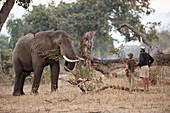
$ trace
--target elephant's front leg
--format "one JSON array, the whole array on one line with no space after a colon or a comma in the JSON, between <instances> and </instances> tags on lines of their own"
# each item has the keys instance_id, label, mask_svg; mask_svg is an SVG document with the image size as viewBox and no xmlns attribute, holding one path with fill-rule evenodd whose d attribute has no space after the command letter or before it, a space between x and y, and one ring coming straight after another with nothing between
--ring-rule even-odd
<instances>
[{"instance_id":1,"label":"elephant's front leg","mask_svg":"<svg viewBox=\"0 0 170 113\"><path fill-rule=\"evenodd\" d=\"M43 66L36 66L38 67L34 68L34 76L32 88L31 94L32 93L38 94L38 90L41 78L43 70Z\"/></svg>"},{"instance_id":2,"label":"elephant's front leg","mask_svg":"<svg viewBox=\"0 0 170 113\"><path fill-rule=\"evenodd\" d=\"M51 92L56 91L58 88L58 80L60 69L60 67L59 62L55 63L50 65L51 71Z\"/></svg>"}]
</instances>

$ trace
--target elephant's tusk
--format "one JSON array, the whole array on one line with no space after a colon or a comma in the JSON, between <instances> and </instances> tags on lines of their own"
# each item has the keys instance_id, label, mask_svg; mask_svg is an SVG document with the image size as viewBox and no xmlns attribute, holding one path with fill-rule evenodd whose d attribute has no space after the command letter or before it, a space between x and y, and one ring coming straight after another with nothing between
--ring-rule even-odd
<instances>
[{"instance_id":1,"label":"elephant's tusk","mask_svg":"<svg viewBox=\"0 0 170 113\"><path fill-rule=\"evenodd\" d=\"M78 59L84 61L82 60L86 60L85 59L78 56L76 56Z\"/></svg>"},{"instance_id":2,"label":"elephant's tusk","mask_svg":"<svg viewBox=\"0 0 170 113\"><path fill-rule=\"evenodd\" d=\"M63 56L64 60L66 60L68 62L78 62L80 60L75 59L77 60L72 60L68 58L64 55Z\"/></svg>"}]
</instances>

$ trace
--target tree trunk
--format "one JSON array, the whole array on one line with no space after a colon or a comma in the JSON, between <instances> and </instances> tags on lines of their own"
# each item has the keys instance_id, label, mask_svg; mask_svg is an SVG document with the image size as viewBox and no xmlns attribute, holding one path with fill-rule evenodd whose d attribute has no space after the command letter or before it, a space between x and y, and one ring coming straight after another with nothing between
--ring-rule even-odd
<instances>
[{"instance_id":1,"label":"tree trunk","mask_svg":"<svg viewBox=\"0 0 170 113\"><path fill-rule=\"evenodd\" d=\"M6 1L3 5L0 11L0 31L1 31L4 24L13 6L14 6L15 0L6 0Z\"/></svg>"},{"instance_id":2,"label":"tree trunk","mask_svg":"<svg viewBox=\"0 0 170 113\"><path fill-rule=\"evenodd\" d=\"M95 32L96 31L91 31L86 33L85 33L82 38L80 42L80 44L78 50L78 56L85 59L86 60L82 61L84 66L86 66L90 68L91 68L91 61L93 58L92 54L93 46L93 40Z\"/></svg>"}]
</instances>

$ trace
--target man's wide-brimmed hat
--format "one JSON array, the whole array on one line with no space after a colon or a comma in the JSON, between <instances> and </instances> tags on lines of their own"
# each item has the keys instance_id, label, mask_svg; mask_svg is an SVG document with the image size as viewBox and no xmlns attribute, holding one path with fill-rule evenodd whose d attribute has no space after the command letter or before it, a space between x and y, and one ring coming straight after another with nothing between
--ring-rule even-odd
<instances>
[{"instance_id":1,"label":"man's wide-brimmed hat","mask_svg":"<svg viewBox=\"0 0 170 113\"><path fill-rule=\"evenodd\" d=\"M141 49L145 49L145 46L140 46Z\"/></svg>"}]
</instances>

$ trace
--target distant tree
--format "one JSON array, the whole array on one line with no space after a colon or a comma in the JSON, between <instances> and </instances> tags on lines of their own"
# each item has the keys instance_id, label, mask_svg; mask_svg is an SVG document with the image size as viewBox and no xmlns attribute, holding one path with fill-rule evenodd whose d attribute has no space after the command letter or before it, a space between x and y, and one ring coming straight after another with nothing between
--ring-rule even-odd
<instances>
[{"instance_id":1,"label":"distant tree","mask_svg":"<svg viewBox=\"0 0 170 113\"><path fill-rule=\"evenodd\" d=\"M158 36L158 39L154 41L157 45L161 46L161 49L165 49L169 47L170 47L170 30L163 30L157 33Z\"/></svg>"},{"instance_id":2,"label":"distant tree","mask_svg":"<svg viewBox=\"0 0 170 113\"><path fill-rule=\"evenodd\" d=\"M53 29L57 29L58 27L57 25L61 22L63 21L61 21L57 20L61 18L57 17L55 13L60 13L54 11L55 7L51 6L46 7L45 5L39 5L37 6L33 6L32 12L31 10L28 14L26 14L22 17L24 18L23 21L24 26L26 26L24 30L23 31L25 34L29 32L36 33L40 31L43 31Z\"/></svg>"},{"instance_id":3,"label":"distant tree","mask_svg":"<svg viewBox=\"0 0 170 113\"><path fill-rule=\"evenodd\" d=\"M0 35L0 49L8 49L9 48L8 43L8 41L9 37L4 35Z\"/></svg>"},{"instance_id":4,"label":"distant tree","mask_svg":"<svg viewBox=\"0 0 170 113\"><path fill-rule=\"evenodd\" d=\"M2 72L8 75L10 75L10 72L13 66L12 63L12 51L9 49L0 49L0 52L2 63L0 66L2 66L0 68L4 71Z\"/></svg>"},{"instance_id":5,"label":"distant tree","mask_svg":"<svg viewBox=\"0 0 170 113\"><path fill-rule=\"evenodd\" d=\"M12 53L10 49L9 48L8 41L9 37L4 35L0 35L0 74L3 73L9 74L10 69L12 68L12 64L11 59Z\"/></svg>"},{"instance_id":6,"label":"distant tree","mask_svg":"<svg viewBox=\"0 0 170 113\"><path fill-rule=\"evenodd\" d=\"M8 31L8 33L9 33L11 37L9 43L10 48L12 48L12 50L15 46L15 44L18 39L22 34L23 36L23 31L25 28L23 24L23 23L22 19L14 19L14 15L11 15L8 21L7 22L7 26L6 27Z\"/></svg>"},{"instance_id":7,"label":"distant tree","mask_svg":"<svg viewBox=\"0 0 170 113\"><path fill-rule=\"evenodd\" d=\"M114 29L119 32L126 37L126 41L139 40L141 36L140 36L127 26L128 24L137 30L147 35L143 36L146 38L151 36L155 38L154 32L155 28L153 27L148 28L141 23L141 15L149 15L155 11L149 6L149 0L112 0L77 0L77 2L68 4L64 2L60 2L60 4L56 7L54 1L47 6L44 5L34 6L32 11L25 15L23 20L24 26L27 26L24 32L31 32L35 33L39 31L53 29L61 29L67 32L73 37L73 41L74 47L78 47L79 40L84 33L89 31L96 30L96 34L94 40L94 47L96 51L100 51L101 55L109 50L107 49L113 47L113 41L112 36L108 33ZM151 31L147 32L147 30L148 29ZM150 25L153 23L149 23Z\"/></svg>"},{"instance_id":8,"label":"distant tree","mask_svg":"<svg viewBox=\"0 0 170 113\"><path fill-rule=\"evenodd\" d=\"M19 36L17 38L15 38L16 34L20 34L21 35L20 33L22 33L25 34L29 32L36 33L40 31L44 31L44 30L50 30L50 29L61 29L69 33L71 35L71 37L74 37L72 38L73 39L73 44L76 49L78 46L80 39L82 37L82 35L84 32L90 31L90 30L94 29L95 30L95 28L89 28L90 26L88 27L86 24L89 24L89 23L92 25L93 25L94 22L93 22L93 19L91 23L90 22L91 19L86 22L87 18L78 19L80 15L78 15L74 17L74 15L72 16L71 12L68 12L70 9L68 9L69 8L69 5L68 4L61 3L58 7L55 7L55 5L54 4L49 4L47 8L45 5L38 5L38 6L33 6L33 10L29 12L29 13L23 16L23 20L22 20L23 25L18 25L19 24L19 22L16 23L17 20L19 19L14 19L12 18L7 22L8 23L7 28L8 30L11 30L9 32L10 35L11 35L11 42L12 40L17 40L17 38L19 38ZM101 53L103 53L107 51L106 49L109 48L113 46L113 44L112 44L112 38L111 35L108 34L108 29L107 27L101 27L104 26L104 25L101 24L101 26L97 28L96 26L96 29L99 29L99 31L98 30L96 30L98 34L97 35L97 39L95 39L96 41L95 42L96 42L95 48L98 48L99 51L101 51ZM83 23L84 20L86 22L86 24L85 23L82 26L84 29L79 28L73 25L74 24L73 21L75 21L75 19L77 19L76 21L78 21L79 20L80 21L80 23ZM18 28L19 26L23 26L22 29L20 29ZM103 43L101 46L99 43ZM15 32L11 32L11 31L15 31ZM85 16L85 14L82 15ZM66 14L64 14L65 12ZM26 26L25 28L24 26ZM20 33L17 32L20 32Z\"/></svg>"}]
</instances>

